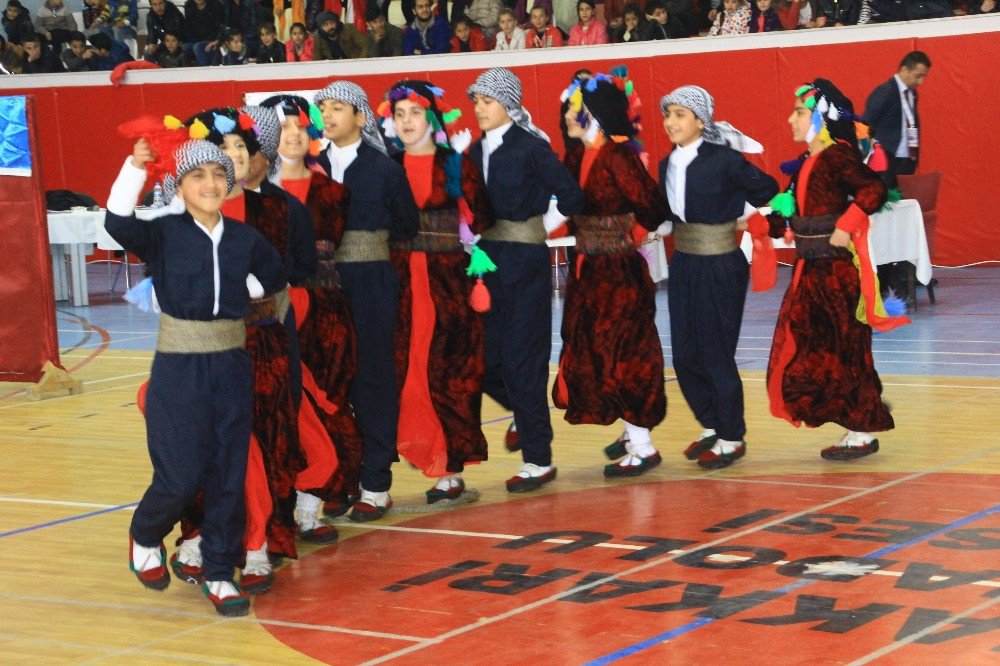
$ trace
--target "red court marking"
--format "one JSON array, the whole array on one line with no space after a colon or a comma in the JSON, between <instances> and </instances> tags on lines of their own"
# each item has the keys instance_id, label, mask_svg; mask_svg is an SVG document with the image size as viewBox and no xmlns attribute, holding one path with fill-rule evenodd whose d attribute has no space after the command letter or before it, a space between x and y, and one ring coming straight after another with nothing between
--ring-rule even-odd
<instances>
[{"instance_id":1,"label":"red court marking","mask_svg":"<svg viewBox=\"0 0 1000 666\"><path fill-rule=\"evenodd\" d=\"M403 527L523 536L542 532L577 530L611 534L609 542L634 548L589 547L570 552L565 544L535 543L519 549L498 548L511 540L376 529L315 553L280 571L273 591L254 602L258 618L432 638L566 591L586 580L626 571L642 564L634 547L651 545L635 536L696 542L682 547L688 551L725 537L896 479L903 474L819 474L753 477L757 481L814 483L822 486L692 480L605 487L529 498L433 515L399 524ZM829 507L814 519L801 518L740 536L719 545L721 558L705 559L705 553L682 556L572 597L561 599L397 658L393 664L479 663L584 663L695 621L713 600L779 589L802 580L806 564L782 565L803 558L858 558L896 543L908 542L956 520L994 506L1000 496L1000 475L932 474ZM745 662L787 664L809 654L814 661L845 663L862 657L920 628L1000 596L1000 549L1000 513L883 556L876 573L834 581L825 578L727 616L621 661L635 663ZM893 653L881 663L996 663L1000 654L1000 608L998 604L937 632L933 642L912 644ZM358 663L408 647L412 642L361 639L342 650L316 647L332 639L315 632L265 626L281 642L328 663ZM927 579L943 569L977 574L957 585ZM715 524L763 510L755 523L705 532ZM802 615L809 604L834 604L807 622ZM470 568L443 572L437 580L401 582L458 565ZM835 613L881 603L863 613ZM517 580L541 582L536 586L509 586ZM717 614L734 607L725 602L714 607ZM503 564L504 580L490 579ZM798 608L801 617L781 620Z\"/></svg>"}]
</instances>

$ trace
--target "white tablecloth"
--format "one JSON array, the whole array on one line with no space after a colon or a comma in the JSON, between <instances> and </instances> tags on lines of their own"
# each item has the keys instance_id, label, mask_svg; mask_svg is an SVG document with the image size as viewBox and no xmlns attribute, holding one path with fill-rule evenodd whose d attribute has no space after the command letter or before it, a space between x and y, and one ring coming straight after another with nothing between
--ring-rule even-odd
<instances>
[{"instance_id":1,"label":"white tablecloth","mask_svg":"<svg viewBox=\"0 0 1000 666\"><path fill-rule=\"evenodd\" d=\"M105 209L95 211L83 211L47 212L47 222L53 266L55 300L66 300L71 296L73 305L78 307L89 304L86 267L86 256L92 252L95 245L102 250L115 251L124 249L104 230ZM137 216L142 217L142 210L137 210ZM69 256L68 269L64 259Z\"/></svg>"},{"instance_id":2,"label":"white tablecloth","mask_svg":"<svg viewBox=\"0 0 1000 666\"><path fill-rule=\"evenodd\" d=\"M121 246L111 238L104 228L105 210L96 211L83 211L47 212L47 218L50 244L87 244L96 245L98 249L111 251L122 250Z\"/></svg>"},{"instance_id":3,"label":"white tablecloth","mask_svg":"<svg viewBox=\"0 0 1000 666\"><path fill-rule=\"evenodd\" d=\"M873 265L882 265L895 262L906 261L912 263L916 268L916 278L922 284L928 284L932 277L932 268L922 214L917 201L908 199L894 203L891 210L872 215L869 231L869 248ZM752 241L749 233L744 233L741 242L741 248L749 260L752 253ZM794 247L785 244L784 239L773 239L774 247L780 249Z\"/></svg>"}]
</instances>

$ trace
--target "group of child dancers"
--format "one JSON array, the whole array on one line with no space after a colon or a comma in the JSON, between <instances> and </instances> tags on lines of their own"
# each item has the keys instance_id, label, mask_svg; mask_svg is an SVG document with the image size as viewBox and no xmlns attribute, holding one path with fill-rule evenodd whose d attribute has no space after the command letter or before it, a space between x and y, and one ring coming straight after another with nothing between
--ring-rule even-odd
<instances>
[{"instance_id":1,"label":"group of child dancers","mask_svg":"<svg viewBox=\"0 0 1000 666\"><path fill-rule=\"evenodd\" d=\"M655 317L655 286L637 246L650 232L675 238L668 293L673 363L681 391L704 430L683 454L705 469L724 468L746 454L742 382L734 359L751 271L755 290L775 285L773 238L794 239L799 259L779 314L767 379L771 412L795 424L839 423L849 432L821 455L832 460L859 458L879 450L875 433L893 428L871 355L871 327L887 330L907 320L886 314L867 254L867 218L886 202L885 185L860 157L853 104L826 79L796 89L790 129L808 150L782 167L792 178L786 192L740 153L761 147L727 123L715 121L713 96L698 86L682 86L660 100L663 126L675 148L659 166L659 183L650 175L639 134L637 92L623 67L606 74L578 71L560 98L566 152L561 162L522 104L522 83L506 68L484 71L467 90L482 137L447 131L460 114L431 81L401 80L374 110L362 88L348 81L332 81L311 100L279 94L254 107L209 109L188 119L138 120L120 129L136 142L108 197L106 230L147 264L153 287L146 300L161 316L149 384L140 391L154 476L130 528L130 567L144 586L162 591L173 575L199 585L221 615L245 615L251 595L271 588L275 558L296 556L296 538L326 545L338 539L336 528L320 520L347 514L354 521L377 520L390 509L391 465L401 456L437 482L426 494L429 504L462 496L464 466L488 459L480 412L483 392L514 415L503 444L525 463L505 484L509 493L533 492L554 479L548 385L551 333L550 201L576 238L562 320L563 345L551 398L569 423L624 424L624 434L606 449L605 477L637 477L662 462L649 434L666 416L663 357ZM136 203L147 182L162 180L165 206L136 216ZM746 229L754 238L753 270L737 246L735 233ZM163 540L181 522L179 550L168 560ZM772 212L742 219L746 203ZM389 156L386 141L402 149Z\"/></svg>"}]
</instances>

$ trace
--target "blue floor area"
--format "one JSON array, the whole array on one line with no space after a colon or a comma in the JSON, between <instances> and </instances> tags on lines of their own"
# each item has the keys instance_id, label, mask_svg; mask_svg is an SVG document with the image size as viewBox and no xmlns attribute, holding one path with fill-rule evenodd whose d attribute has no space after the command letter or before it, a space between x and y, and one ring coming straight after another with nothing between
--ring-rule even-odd
<instances>
[{"instance_id":1,"label":"blue floor area","mask_svg":"<svg viewBox=\"0 0 1000 666\"><path fill-rule=\"evenodd\" d=\"M875 337L874 350L876 365L881 373L894 374L1000 378L1000 268L935 269L937 305L931 306L924 288L918 289L918 309L910 314L914 324ZM142 312L121 300L122 281L119 277L115 292L110 292L108 270L100 264L89 267L90 306L75 308L62 301L56 304L60 347L65 352L71 349L96 349L102 342L102 336L87 325L106 331L111 340L109 350L151 350L155 347L157 315ZM740 367L749 370L765 370L777 313L791 274L791 268L780 267L777 288L765 293L749 293L737 357ZM657 293L657 324L668 366L670 358L670 341L666 290ZM559 332L562 310L561 293L557 292L553 300L553 363L557 362L561 342ZM138 280L139 270L133 269L133 275Z\"/></svg>"}]
</instances>

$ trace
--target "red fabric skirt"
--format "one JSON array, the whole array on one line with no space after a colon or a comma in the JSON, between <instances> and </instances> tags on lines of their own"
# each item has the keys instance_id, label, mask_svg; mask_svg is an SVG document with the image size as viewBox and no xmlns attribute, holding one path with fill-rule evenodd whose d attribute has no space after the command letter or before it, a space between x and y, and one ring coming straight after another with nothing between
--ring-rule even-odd
<instances>
[{"instance_id":1,"label":"red fabric skirt","mask_svg":"<svg viewBox=\"0 0 1000 666\"><path fill-rule=\"evenodd\" d=\"M398 433L398 452L428 477L439 477L462 471L465 465L487 460L487 443L480 426L480 412L484 366L484 338L482 317L468 305L473 283L464 273L468 260L464 253L430 253L403 251L392 253L392 261L400 279L400 298L395 348L397 373L400 383L400 415Z\"/></svg>"},{"instance_id":2,"label":"red fabric skirt","mask_svg":"<svg viewBox=\"0 0 1000 666\"><path fill-rule=\"evenodd\" d=\"M655 320L655 288L643 258L635 251L621 254L578 255L567 284L561 332L563 341L559 370L552 394L554 405L566 411L564 418L568 423L610 425L620 418L639 427L653 428L664 420L667 406L664 384L664 360Z\"/></svg>"},{"instance_id":3,"label":"red fabric skirt","mask_svg":"<svg viewBox=\"0 0 1000 666\"><path fill-rule=\"evenodd\" d=\"M797 262L792 283L784 297L778 317L768 366L767 381L772 413L793 423L814 427L833 422L853 431L876 432L894 428L893 418L881 397L882 386L874 366L871 328L855 319L860 293L859 272L851 261L843 259L821 259Z\"/></svg>"}]
</instances>

